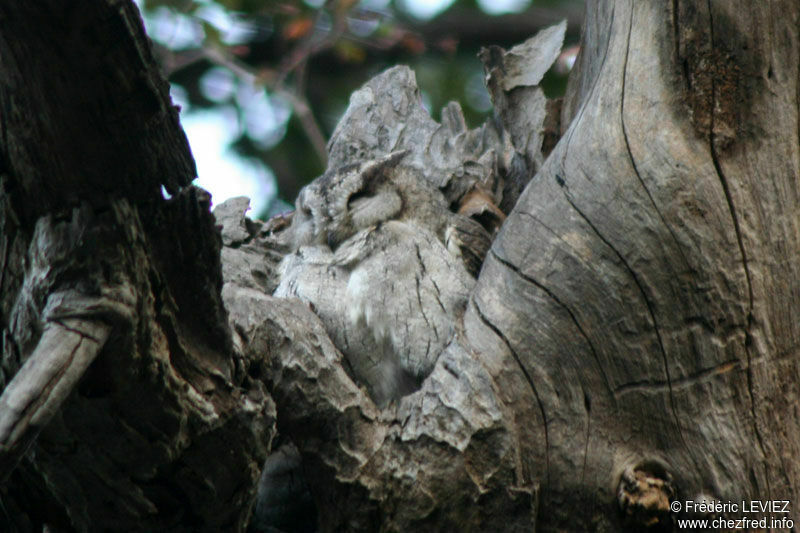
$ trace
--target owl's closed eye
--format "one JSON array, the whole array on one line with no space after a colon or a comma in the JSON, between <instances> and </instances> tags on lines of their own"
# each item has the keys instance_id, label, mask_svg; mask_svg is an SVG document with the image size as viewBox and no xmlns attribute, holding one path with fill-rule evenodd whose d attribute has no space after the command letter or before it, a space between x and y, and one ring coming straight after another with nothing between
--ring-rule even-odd
<instances>
[{"instance_id":1,"label":"owl's closed eye","mask_svg":"<svg viewBox=\"0 0 800 533\"><path fill-rule=\"evenodd\" d=\"M400 211L402 207L402 200L400 196L397 192L386 187L383 187L373 194L367 193L359 194L352 196L348 204L349 213L354 227L358 229L363 229L376 224L390 219L396 216Z\"/></svg>"}]
</instances>

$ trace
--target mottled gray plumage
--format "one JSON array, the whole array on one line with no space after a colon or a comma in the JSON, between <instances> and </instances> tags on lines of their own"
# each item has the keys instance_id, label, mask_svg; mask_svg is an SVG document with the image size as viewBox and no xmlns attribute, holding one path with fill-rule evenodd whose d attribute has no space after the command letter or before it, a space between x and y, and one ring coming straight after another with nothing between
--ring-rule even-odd
<instances>
[{"instance_id":1,"label":"mottled gray plumage","mask_svg":"<svg viewBox=\"0 0 800 533\"><path fill-rule=\"evenodd\" d=\"M491 239L479 223L451 211L442 193L411 168L402 166L403 152L396 152L375 161L345 167L324 175L302 190L297 201L297 209L285 237L292 251L284 259L279 269L280 281L275 296L297 297L309 304L320 317L335 344L345 355L356 379L365 385L378 406L412 392L431 371L439 354L453 338L476 274Z\"/></svg>"}]
</instances>

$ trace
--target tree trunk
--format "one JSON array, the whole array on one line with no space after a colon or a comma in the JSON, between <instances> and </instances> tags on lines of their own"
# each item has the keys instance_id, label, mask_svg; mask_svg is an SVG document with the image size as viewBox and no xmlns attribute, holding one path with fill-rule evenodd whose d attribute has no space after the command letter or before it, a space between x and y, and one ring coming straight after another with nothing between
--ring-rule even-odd
<instances>
[{"instance_id":1,"label":"tree trunk","mask_svg":"<svg viewBox=\"0 0 800 533\"><path fill-rule=\"evenodd\" d=\"M243 218L245 203L233 202L217 212L222 241L204 193L190 186L194 164L132 3L106 1L86 5L70 2L0 3L0 193L0 324L3 328L0 411L0 519L11 530L38 531L45 525L66 530L243 530L248 522L259 473L276 431L298 447L323 531L564 530L677 529L679 520L697 514L686 500L734 502L722 515L800 520L800 491L797 347L800 343L800 193L800 6L794 1L589 1L580 55L561 108L562 137L545 159L541 131L549 107L537 85L543 62L551 61L553 36L541 38L525 51L488 49L484 59L501 130L490 124L468 132L451 106L439 126L418 105L413 74L399 67L382 74L357 93L328 147L332 168L404 148L423 176L453 195L465 181L501 177L511 184L501 205L514 206L492 244L456 334L419 390L380 410L358 385L317 314L298 300L274 298L281 221L260 224ZM743 514L743 500L789 500L788 513Z\"/></svg>"},{"instance_id":2,"label":"tree trunk","mask_svg":"<svg viewBox=\"0 0 800 533\"><path fill-rule=\"evenodd\" d=\"M62 530L242 530L274 429L274 405L261 384L252 380L241 360L234 358L221 299L220 241L209 207L209 195L188 185L196 172L187 141L149 49L138 11L131 2L40 2L25 4L10 1L0 3L0 123L2 133L0 235L0 313L3 331L2 381L6 386L0 401L0 469L3 530L41 531L43 523ZM27 454L9 478L9 470L27 450ZM162 186L174 197L163 200Z\"/></svg>"}]
</instances>

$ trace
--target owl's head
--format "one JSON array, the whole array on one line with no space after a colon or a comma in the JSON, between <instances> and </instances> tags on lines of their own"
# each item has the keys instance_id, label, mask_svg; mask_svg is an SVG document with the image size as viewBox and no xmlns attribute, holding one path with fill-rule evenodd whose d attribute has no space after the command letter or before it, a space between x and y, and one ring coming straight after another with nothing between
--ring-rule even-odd
<instances>
[{"instance_id":1,"label":"owl's head","mask_svg":"<svg viewBox=\"0 0 800 533\"><path fill-rule=\"evenodd\" d=\"M397 151L375 160L346 166L331 170L302 189L298 196L291 229L292 246L295 250L301 246L326 244L334 249L342 242L360 230L394 218L403 209L403 200L393 178L398 164L407 152Z\"/></svg>"}]
</instances>

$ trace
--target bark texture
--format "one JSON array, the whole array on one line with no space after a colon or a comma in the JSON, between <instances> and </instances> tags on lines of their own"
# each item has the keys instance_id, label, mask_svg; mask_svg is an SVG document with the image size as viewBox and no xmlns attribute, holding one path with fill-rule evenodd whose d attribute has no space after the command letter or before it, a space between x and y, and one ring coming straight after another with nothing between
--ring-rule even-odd
<instances>
[{"instance_id":1,"label":"bark texture","mask_svg":"<svg viewBox=\"0 0 800 533\"><path fill-rule=\"evenodd\" d=\"M0 489L3 530L40 531L44 524L62 530L237 530L244 526L274 428L274 406L261 383L252 381L241 361L234 358L221 299L220 239L210 212L208 194L189 185L196 170L165 83L152 59L138 12L132 2L76 2L0 3L0 114L2 206L0 210L0 324L2 328L2 396L0 400L0 476L7 479ZM161 195L162 185L174 195L168 202Z\"/></svg>"},{"instance_id":2,"label":"bark texture","mask_svg":"<svg viewBox=\"0 0 800 533\"><path fill-rule=\"evenodd\" d=\"M246 201L234 201L217 210L221 239L204 194L188 185L193 173L190 154L131 3L106 1L79 8L73 2L0 3L0 134L3 140L0 209L0 306L3 350L0 425L1 520L20 531L40 530L43 524L78 530L242 530L247 522L259 472L276 429L298 448L323 531L531 531L676 530L670 502L704 498L725 501L790 499L790 518L800 523L800 419L798 415L800 274L800 7L795 1L588 2L582 49L561 108L562 138L541 155L547 104L535 88L542 55L519 62L519 51L488 50L485 60L499 119L491 125L468 131L452 105L437 125L418 105L412 72L393 68L356 94L329 147L333 167L407 148L415 166L454 200L471 180L506 179L501 207L513 208L492 244L456 336L419 390L379 410L354 380L314 311L296 300L273 298L284 220L256 223L245 218ZM162 183L175 196L165 201L158 192Z\"/></svg>"}]
</instances>

